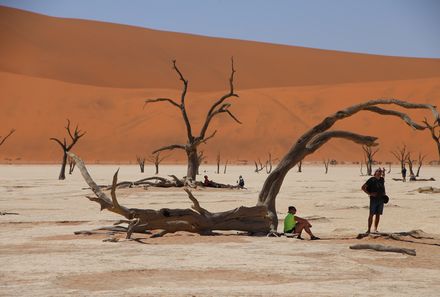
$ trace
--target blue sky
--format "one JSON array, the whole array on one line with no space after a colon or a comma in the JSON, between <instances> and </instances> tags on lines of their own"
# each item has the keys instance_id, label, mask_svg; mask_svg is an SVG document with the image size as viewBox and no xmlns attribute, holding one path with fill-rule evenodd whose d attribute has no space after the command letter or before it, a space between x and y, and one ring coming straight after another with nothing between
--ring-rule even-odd
<instances>
[{"instance_id":1,"label":"blue sky","mask_svg":"<svg viewBox=\"0 0 440 297\"><path fill-rule=\"evenodd\" d=\"M0 0L0 5L19 8L53 16L95 20L125 24L155 29L196 34L210 36L240 39L327 49L396 56L427 57L440 58L440 0L371 0L367 1L353 0L305 0L301 1L273 0L169 0L145 1L135 0L127 1L105 0L41 0L37 1L9 0Z\"/></svg>"}]
</instances>

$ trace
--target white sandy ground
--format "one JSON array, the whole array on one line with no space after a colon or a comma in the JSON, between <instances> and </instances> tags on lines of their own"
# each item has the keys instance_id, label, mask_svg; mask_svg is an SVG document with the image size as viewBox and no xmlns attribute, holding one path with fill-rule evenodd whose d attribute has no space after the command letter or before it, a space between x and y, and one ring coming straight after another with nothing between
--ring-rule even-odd
<instances>
[{"instance_id":1,"label":"white sandy ground","mask_svg":"<svg viewBox=\"0 0 440 297\"><path fill-rule=\"evenodd\" d=\"M111 224L122 217L106 212L99 212L99 206L83 197L89 192L77 170L64 181L57 181L59 166L26 166L0 165L0 211L20 214L0 216L0 296L296 296L440 296L440 246L388 240L354 239L357 234L366 231L368 197L359 189L367 177L360 175L359 166L331 166L328 174L324 174L324 166L304 166L301 174L294 168L286 178L277 200L280 221L279 232L288 205L296 205L299 216L314 218L312 231L325 240L317 241L301 240L286 238L249 237L228 232L220 236L200 236L182 232L151 240L147 235L134 234L134 238L141 238L144 244L134 241L102 242L109 235L73 235L74 231L91 229ZM380 224L380 231L387 232L418 230L440 237L440 194L421 194L413 190L423 186L440 186L440 167L422 167L422 177L433 177L438 181L404 183L390 180L399 175L395 166L387 177L387 191L391 198ZM241 205L253 206L266 175L254 173L252 167L228 166L228 174L214 174L215 166L203 166L209 176L216 181L234 184L240 174L245 177L247 190L230 190L202 189L194 191L202 206L211 211L228 210ZM167 189L131 190L123 189L118 191L120 203L130 207L158 209L162 207L181 208L190 207L190 201L181 189ZM349 249L350 244L367 242L417 249L417 256ZM117 165L90 165L90 172L99 184L109 184ZM140 173L138 166L120 166L120 180L135 180L152 175L153 169L148 165L145 175ZM161 174L184 175L184 166L161 166Z\"/></svg>"}]
</instances>

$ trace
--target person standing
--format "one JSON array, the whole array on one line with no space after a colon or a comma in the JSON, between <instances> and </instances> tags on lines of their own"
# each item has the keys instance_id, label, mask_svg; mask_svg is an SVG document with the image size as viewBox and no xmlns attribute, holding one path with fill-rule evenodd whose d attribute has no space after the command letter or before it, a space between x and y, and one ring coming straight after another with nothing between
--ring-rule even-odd
<instances>
[{"instance_id":1,"label":"person standing","mask_svg":"<svg viewBox=\"0 0 440 297\"><path fill-rule=\"evenodd\" d=\"M407 170L405 166L404 164L401 171L403 183L404 182L406 181L406 176Z\"/></svg>"},{"instance_id":2,"label":"person standing","mask_svg":"<svg viewBox=\"0 0 440 297\"><path fill-rule=\"evenodd\" d=\"M361 188L370 198L369 214L368 221L368 225L367 234L371 232L371 228L373 220L373 217L375 217L374 224L374 232L378 232L378 226L380 221L380 217L383 213L384 203L384 197L386 193L385 188L385 170L379 168L374 171L374 176L367 180L367 181Z\"/></svg>"}]
</instances>

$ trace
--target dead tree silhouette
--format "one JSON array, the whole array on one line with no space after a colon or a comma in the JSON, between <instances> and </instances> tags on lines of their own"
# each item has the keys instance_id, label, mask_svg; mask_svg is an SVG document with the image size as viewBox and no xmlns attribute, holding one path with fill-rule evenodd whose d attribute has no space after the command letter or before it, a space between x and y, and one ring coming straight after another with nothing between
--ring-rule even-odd
<instances>
[{"instance_id":1,"label":"dead tree silhouette","mask_svg":"<svg viewBox=\"0 0 440 297\"><path fill-rule=\"evenodd\" d=\"M72 132L70 126L70 121L71 120L67 119L67 125L65 128L70 138L71 142L72 143L68 144L66 138L64 137L63 141L60 140L56 138L50 138L50 140L52 140L59 144L63 151L63 155L60 173L59 176L59 180L64 180L65 178L65 170L67 162L67 159L68 153L78 141L80 138L86 134L86 132L81 133L77 125L73 133Z\"/></svg>"},{"instance_id":2,"label":"dead tree silhouette","mask_svg":"<svg viewBox=\"0 0 440 297\"><path fill-rule=\"evenodd\" d=\"M406 160L407 160L410 153L410 152L407 151L407 148L405 144L404 144L402 148L398 147L396 150L391 152L394 156L400 163L401 167L401 171L405 166Z\"/></svg>"},{"instance_id":3,"label":"dead tree silhouette","mask_svg":"<svg viewBox=\"0 0 440 297\"><path fill-rule=\"evenodd\" d=\"M232 103L224 103L228 98L235 97L240 97L234 91L234 76L235 72L233 59L231 59L231 74L229 80L230 91L219 98L210 108L206 116L204 123L198 136L194 135L192 126L187 113L185 102L188 86L188 81L183 75L176 65L176 60L173 60L173 69L175 70L183 84L183 89L181 94L180 103L175 100L168 98L158 98L145 100L145 105L158 102L166 102L179 109L180 111L186 128L187 140L187 144L175 144L162 147L152 152L155 153L166 150L180 149L185 151L187 156L187 173L186 178L191 181L195 181L197 172L198 162L198 155L197 151L200 144L205 143L210 139L215 136L217 130L207 136L206 134L213 118L219 114L226 113L235 121L241 124L241 123L232 113L229 109Z\"/></svg>"},{"instance_id":4,"label":"dead tree silhouette","mask_svg":"<svg viewBox=\"0 0 440 297\"><path fill-rule=\"evenodd\" d=\"M367 175L371 176L372 174L372 169L374 162L374 156L379 150L380 149L373 150L372 146L364 145L362 148L364 152L364 156L365 162L367 169Z\"/></svg>"},{"instance_id":5,"label":"dead tree silhouette","mask_svg":"<svg viewBox=\"0 0 440 297\"><path fill-rule=\"evenodd\" d=\"M138 156L136 157L137 161L137 162L140 168L141 173L144 173L145 163L145 157Z\"/></svg>"},{"instance_id":6,"label":"dead tree silhouette","mask_svg":"<svg viewBox=\"0 0 440 297\"><path fill-rule=\"evenodd\" d=\"M438 160L440 163L440 122L438 119L433 121L435 122L433 124L429 124L428 120L425 118L423 122L425 124L426 128L428 128L431 133L431 136L434 141L436 144L438 152Z\"/></svg>"},{"instance_id":7,"label":"dead tree silhouette","mask_svg":"<svg viewBox=\"0 0 440 297\"><path fill-rule=\"evenodd\" d=\"M148 161L153 164L155 165L155 173L156 175L159 174L159 166L161 162L165 159L169 157L169 155L163 156L161 158L160 153L159 151L148 158Z\"/></svg>"}]
</instances>

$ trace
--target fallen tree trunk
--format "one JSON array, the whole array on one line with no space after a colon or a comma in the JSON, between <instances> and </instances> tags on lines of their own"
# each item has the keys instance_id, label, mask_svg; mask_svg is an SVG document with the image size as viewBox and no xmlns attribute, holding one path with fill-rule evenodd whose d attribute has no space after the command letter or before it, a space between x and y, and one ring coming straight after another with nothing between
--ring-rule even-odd
<instances>
[{"instance_id":1,"label":"fallen tree trunk","mask_svg":"<svg viewBox=\"0 0 440 297\"><path fill-rule=\"evenodd\" d=\"M215 230L229 230L246 231L253 234L258 233L268 233L270 230L270 220L267 215L267 207L263 206L246 207L242 206L231 210L217 213L212 213L201 207L197 200L188 188L184 188L189 198L193 202L192 209L176 209L164 208L157 210L148 209L128 208L119 204L116 195L117 176L118 172L115 173L111 189L111 199L102 191L101 187L97 185L89 174L82 160L72 153L68 153L75 161L84 179L92 190L96 197L87 196L87 198L100 204L101 210L105 209L123 216L128 220L127 238L129 238L133 232L140 232L145 233L146 230L164 230L153 236L158 236L179 231L184 231L202 234L211 234Z\"/></svg>"},{"instance_id":2,"label":"fallen tree trunk","mask_svg":"<svg viewBox=\"0 0 440 297\"><path fill-rule=\"evenodd\" d=\"M386 246L378 244L358 244L350 246L350 249L360 250L363 249L369 249L377 251L386 252L391 252L407 254L412 256L416 256L416 252L415 249L397 248L399 247Z\"/></svg>"}]
</instances>

